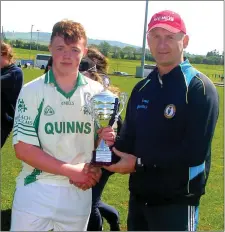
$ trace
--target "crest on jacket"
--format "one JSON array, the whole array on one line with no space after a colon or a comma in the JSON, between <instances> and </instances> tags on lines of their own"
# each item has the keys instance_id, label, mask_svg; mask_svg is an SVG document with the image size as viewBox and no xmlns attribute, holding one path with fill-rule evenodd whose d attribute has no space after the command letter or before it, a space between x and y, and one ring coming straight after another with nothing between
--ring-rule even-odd
<instances>
[{"instance_id":1,"label":"crest on jacket","mask_svg":"<svg viewBox=\"0 0 225 232\"><path fill-rule=\"evenodd\" d=\"M176 108L175 105L171 104L170 104L166 106L164 112L164 116L169 119L173 118L176 112Z\"/></svg>"}]
</instances>

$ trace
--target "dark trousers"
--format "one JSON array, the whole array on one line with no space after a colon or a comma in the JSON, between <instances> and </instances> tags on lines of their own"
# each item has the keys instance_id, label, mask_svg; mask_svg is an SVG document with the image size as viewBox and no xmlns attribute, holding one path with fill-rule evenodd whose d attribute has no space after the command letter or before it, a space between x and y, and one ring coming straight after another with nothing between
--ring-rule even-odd
<instances>
[{"instance_id":1,"label":"dark trousers","mask_svg":"<svg viewBox=\"0 0 225 232\"><path fill-rule=\"evenodd\" d=\"M88 224L87 231L102 231L102 225L103 223L99 208L92 205L91 213L90 216Z\"/></svg>"},{"instance_id":2,"label":"dark trousers","mask_svg":"<svg viewBox=\"0 0 225 232\"><path fill-rule=\"evenodd\" d=\"M101 201L99 203L99 210L102 217L105 218L110 226L110 231L118 231L120 230L119 223L119 212L113 207Z\"/></svg>"},{"instance_id":3,"label":"dark trousers","mask_svg":"<svg viewBox=\"0 0 225 232\"><path fill-rule=\"evenodd\" d=\"M92 209L90 217L88 226L87 231L101 231L102 229L103 222L103 218L105 218L109 224L110 226L110 231L118 231L120 230L119 223L119 214L117 210L113 207L100 201L98 203L98 207L93 207L92 205Z\"/></svg>"},{"instance_id":4,"label":"dark trousers","mask_svg":"<svg viewBox=\"0 0 225 232\"><path fill-rule=\"evenodd\" d=\"M182 204L155 205L149 205L144 202L137 201L133 196L130 196L129 203L129 209L128 214L127 225L128 231L194 231L197 229L198 219L198 213L199 205L193 206Z\"/></svg>"},{"instance_id":5,"label":"dark trousers","mask_svg":"<svg viewBox=\"0 0 225 232\"><path fill-rule=\"evenodd\" d=\"M91 212L87 229L87 231L101 231L103 222L102 217L106 219L110 226L110 230L113 231L118 231L119 229L119 224L118 226L119 220L119 214L117 210L113 207L106 204L101 201L101 196L106 183L107 183L109 176L114 174L104 169L102 169L102 175L99 182L92 189L92 208Z\"/></svg>"}]
</instances>

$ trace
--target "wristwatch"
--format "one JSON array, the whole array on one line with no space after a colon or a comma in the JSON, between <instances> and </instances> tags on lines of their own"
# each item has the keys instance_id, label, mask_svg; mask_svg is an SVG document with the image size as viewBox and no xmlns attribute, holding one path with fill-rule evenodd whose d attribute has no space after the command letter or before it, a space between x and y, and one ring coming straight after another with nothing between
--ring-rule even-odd
<instances>
[{"instance_id":1,"label":"wristwatch","mask_svg":"<svg viewBox=\"0 0 225 232\"><path fill-rule=\"evenodd\" d=\"M142 162L141 158L139 157L137 157L135 165L135 171L138 172L143 172L145 169L145 167L143 163Z\"/></svg>"}]
</instances>

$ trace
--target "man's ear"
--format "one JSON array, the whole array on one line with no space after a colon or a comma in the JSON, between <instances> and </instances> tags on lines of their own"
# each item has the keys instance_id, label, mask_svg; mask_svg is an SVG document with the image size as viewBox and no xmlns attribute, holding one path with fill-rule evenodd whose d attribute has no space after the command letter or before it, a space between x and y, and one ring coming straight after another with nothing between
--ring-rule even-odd
<instances>
[{"instance_id":1,"label":"man's ear","mask_svg":"<svg viewBox=\"0 0 225 232\"><path fill-rule=\"evenodd\" d=\"M184 49L187 48L187 47L189 43L189 36L187 35L185 35L183 41L183 47Z\"/></svg>"},{"instance_id":2,"label":"man's ear","mask_svg":"<svg viewBox=\"0 0 225 232\"><path fill-rule=\"evenodd\" d=\"M48 48L50 52L51 54L52 52L52 48L51 43L48 47Z\"/></svg>"},{"instance_id":3,"label":"man's ear","mask_svg":"<svg viewBox=\"0 0 225 232\"><path fill-rule=\"evenodd\" d=\"M88 51L88 48L86 46L83 53L83 57L85 57Z\"/></svg>"}]
</instances>

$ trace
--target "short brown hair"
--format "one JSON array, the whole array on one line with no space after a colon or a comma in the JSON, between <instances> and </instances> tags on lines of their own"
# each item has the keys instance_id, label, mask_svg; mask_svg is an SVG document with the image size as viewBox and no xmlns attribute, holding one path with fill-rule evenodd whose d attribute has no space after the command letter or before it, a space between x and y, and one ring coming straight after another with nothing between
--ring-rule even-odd
<instances>
[{"instance_id":1,"label":"short brown hair","mask_svg":"<svg viewBox=\"0 0 225 232\"><path fill-rule=\"evenodd\" d=\"M97 72L99 73L106 74L108 73L109 63L108 59L96 48L92 46L90 46L89 48L88 46L88 51L86 55L88 57L96 63Z\"/></svg>"},{"instance_id":2,"label":"short brown hair","mask_svg":"<svg viewBox=\"0 0 225 232\"><path fill-rule=\"evenodd\" d=\"M101 77L97 72L91 72L89 73L93 76L92 77L93 80L98 82L103 85L103 78L105 77ZM111 84L110 84L107 89L113 93L117 95L119 95L120 91L120 89L118 87Z\"/></svg>"},{"instance_id":3,"label":"short brown hair","mask_svg":"<svg viewBox=\"0 0 225 232\"><path fill-rule=\"evenodd\" d=\"M2 41L1 42L1 54L2 56L6 56L8 59L10 63L13 63L14 62L13 53L12 47L8 44Z\"/></svg>"},{"instance_id":4,"label":"short brown hair","mask_svg":"<svg viewBox=\"0 0 225 232\"><path fill-rule=\"evenodd\" d=\"M64 19L64 20L57 22L53 27L51 37L51 44L55 36L59 36L63 37L66 44L75 43L79 40L83 38L85 41L85 47L87 44L87 38L86 33L84 28L80 23L72 21L73 20Z\"/></svg>"},{"instance_id":5,"label":"short brown hair","mask_svg":"<svg viewBox=\"0 0 225 232\"><path fill-rule=\"evenodd\" d=\"M95 47L94 46L90 46L89 48L88 46L88 51L86 55L86 57L90 58L96 65L97 72L90 72L92 76L92 79L102 84L103 84L103 78L105 78L100 76L104 75L102 76L107 75L109 66L109 62L107 58ZM119 95L120 91L120 90L118 87L111 84L112 85L108 86L108 90L117 95Z\"/></svg>"}]
</instances>

